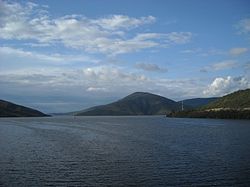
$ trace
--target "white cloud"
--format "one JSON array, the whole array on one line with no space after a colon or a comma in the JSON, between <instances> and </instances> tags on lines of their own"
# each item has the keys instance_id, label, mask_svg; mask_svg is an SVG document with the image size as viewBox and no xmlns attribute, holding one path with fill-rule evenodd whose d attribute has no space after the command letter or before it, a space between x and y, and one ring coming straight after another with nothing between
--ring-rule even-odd
<instances>
[{"instance_id":1,"label":"white cloud","mask_svg":"<svg viewBox=\"0 0 250 187\"><path fill-rule=\"evenodd\" d=\"M234 60L224 60L226 61L222 61L217 63L213 65L212 64L212 69L216 71L227 69L233 68L233 67L237 66L237 62Z\"/></svg>"},{"instance_id":2,"label":"white cloud","mask_svg":"<svg viewBox=\"0 0 250 187\"><path fill-rule=\"evenodd\" d=\"M45 55L34 52L26 51L22 49L17 49L9 47L0 47L0 52L1 56L5 55L14 56L18 58L19 57L25 57L34 58L47 61L56 62L62 61L62 59L61 58L56 56L57 55Z\"/></svg>"},{"instance_id":3,"label":"white cloud","mask_svg":"<svg viewBox=\"0 0 250 187\"><path fill-rule=\"evenodd\" d=\"M117 30L122 28L129 29L141 26L141 25L148 24L155 22L156 18L152 16L143 17L139 18L131 18L125 15L113 15L108 17L99 19L98 20L94 20L93 23L95 23L101 26L102 28L110 30Z\"/></svg>"},{"instance_id":4,"label":"white cloud","mask_svg":"<svg viewBox=\"0 0 250 187\"><path fill-rule=\"evenodd\" d=\"M229 54L235 56L241 55L242 54L248 51L248 49L246 48L233 48L229 50Z\"/></svg>"},{"instance_id":5,"label":"white cloud","mask_svg":"<svg viewBox=\"0 0 250 187\"><path fill-rule=\"evenodd\" d=\"M194 48L192 49L188 49L180 51L181 53L186 54L195 54L199 56L206 57L221 55L226 55L229 53L227 52L222 50L216 49L212 49L214 48L210 49Z\"/></svg>"},{"instance_id":6,"label":"white cloud","mask_svg":"<svg viewBox=\"0 0 250 187\"><path fill-rule=\"evenodd\" d=\"M200 48L188 49L180 51L181 53L188 54L197 54L197 55L206 57L208 56L223 55L227 55L238 56L247 52L248 50L248 48L238 47L234 47L236 48L231 48L230 50L226 51L215 49L210 49L206 51Z\"/></svg>"},{"instance_id":7,"label":"white cloud","mask_svg":"<svg viewBox=\"0 0 250 187\"><path fill-rule=\"evenodd\" d=\"M229 76L225 78L221 77L215 78L213 82L208 86L206 90L203 91L203 94L207 96L222 96L238 90L241 89L245 89L250 87L250 83L246 78L241 76L237 77L233 77Z\"/></svg>"},{"instance_id":8,"label":"white cloud","mask_svg":"<svg viewBox=\"0 0 250 187\"><path fill-rule=\"evenodd\" d=\"M169 45L178 44L183 44L188 42L191 40L192 34L190 33L183 33L185 32L177 33L173 32L173 33L164 34L156 33L140 33L135 36L135 37L126 40L118 39L111 41L107 39L103 38L98 41L99 45L97 49L96 46L88 47L87 51L99 51L103 53L114 55L139 51L139 50L144 49L156 47L164 47Z\"/></svg>"},{"instance_id":9,"label":"white cloud","mask_svg":"<svg viewBox=\"0 0 250 187\"><path fill-rule=\"evenodd\" d=\"M86 91L91 92L98 92L107 91L107 89L106 88L92 87L88 87Z\"/></svg>"},{"instance_id":10,"label":"white cloud","mask_svg":"<svg viewBox=\"0 0 250 187\"><path fill-rule=\"evenodd\" d=\"M51 67L37 68L29 68L14 70L8 70L0 72L1 80L3 84L15 83L27 87L36 85L37 86L46 86L56 88L61 88L71 92L78 90L69 90L67 87L75 86L77 88L83 88L85 91L89 88L104 88L108 91L114 90L118 87L121 87L130 85L135 87L140 84L142 84L150 80L147 77L141 74L132 73L126 73L121 69L116 67L108 66L98 66L94 67L80 69L71 69L55 68Z\"/></svg>"},{"instance_id":11,"label":"white cloud","mask_svg":"<svg viewBox=\"0 0 250 187\"><path fill-rule=\"evenodd\" d=\"M248 18L240 20L236 27L238 28L240 34L249 34L250 32L250 18Z\"/></svg>"},{"instance_id":12,"label":"white cloud","mask_svg":"<svg viewBox=\"0 0 250 187\"><path fill-rule=\"evenodd\" d=\"M97 63L100 61L98 60L88 56L80 55L72 55L52 54L48 54L48 55L36 52L30 51L25 50L16 48L8 47L0 47L0 54L2 58L6 58L9 59L5 62L3 59L2 62L3 64L8 65L9 62L11 57L18 58L19 62L20 60L20 58L25 60L28 61L36 61L33 63L36 63L39 59L39 61L54 62L60 62L60 64L64 63L77 62L88 62Z\"/></svg>"},{"instance_id":13,"label":"white cloud","mask_svg":"<svg viewBox=\"0 0 250 187\"><path fill-rule=\"evenodd\" d=\"M205 57L219 55L223 55L227 54L227 52L217 49L210 49L206 51L199 54L200 56L204 56Z\"/></svg>"},{"instance_id":14,"label":"white cloud","mask_svg":"<svg viewBox=\"0 0 250 187\"><path fill-rule=\"evenodd\" d=\"M148 77L147 79L144 75L141 75L133 73L126 73L121 69L116 67L102 66L98 66L100 67L95 67L83 69L83 74L86 80L90 80L89 81L94 83L95 82L101 85L107 84L112 87L112 86L117 85L128 84L126 83L136 82L140 83L141 82L148 81Z\"/></svg>"},{"instance_id":15,"label":"white cloud","mask_svg":"<svg viewBox=\"0 0 250 187\"><path fill-rule=\"evenodd\" d=\"M136 68L146 71L159 72L163 72L161 73L166 72L167 72L167 69L162 67L160 67L156 64L148 63L137 63L135 66Z\"/></svg>"},{"instance_id":16,"label":"white cloud","mask_svg":"<svg viewBox=\"0 0 250 187\"><path fill-rule=\"evenodd\" d=\"M192 33L190 32L173 32L166 34L166 42L168 43L183 44L184 44L190 41L192 37Z\"/></svg>"},{"instance_id":17,"label":"white cloud","mask_svg":"<svg viewBox=\"0 0 250 187\"><path fill-rule=\"evenodd\" d=\"M141 33L136 35L135 40L142 41L152 39L164 40L165 42L165 44L183 44L187 43L191 40L192 36L192 33L188 32L173 32L169 33L165 33L167 34L159 33Z\"/></svg>"},{"instance_id":18,"label":"white cloud","mask_svg":"<svg viewBox=\"0 0 250 187\"><path fill-rule=\"evenodd\" d=\"M224 61L218 62L210 66L204 67L205 68L201 69L201 72L218 71L228 69L233 68L238 66L237 61L233 60L226 60Z\"/></svg>"},{"instance_id":19,"label":"white cloud","mask_svg":"<svg viewBox=\"0 0 250 187\"><path fill-rule=\"evenodd\" d=\"M190 49L182 50L181 53L192 54L196 54L201 52L203 50L200 48L193 48L195 49Z\"/></svg>"},{"instance_id":20,"label":"white cloud","mask_svg":"<svg viewBox=\"0 0 250 187\"><path fill-rule=\"evenodd\" d=\"M96 39L96 40L93 46L92 44L88 46L87 46L86 50L89 52L100 52L106 54L108 54L114 56L120 54L134 52L144 49L160 46L160 42L156 41L157 38L151 39L152 40L142 39L137 36L133 38L125 40L121 39L114 39L102 38Z\"/></svg>"},{"instance_id":21,"label":"white cloud","mask_svg":"<svg viewBox=\"0 0 250 187\"><path fill-rule=\"evenodd\" d=\"M190 41L193 33L187 32L157 33L135 33L128 35L127 31L141 26L155 22L155 17L151 16L136 18L123 15L113 15L102 18L92 19L79 15L68 15L52 19L45 8L33 3L20 4L1 1L0 6L1 13L0 18L0 39L11 40L30 40L34 41L33 46L44 46L52 44L63 45L70 48L82 49L88 52L95 52L113 55L138 51L142 49L150 48L167 45L178 44L184 44Z\"/></svg>"}]
</instances>

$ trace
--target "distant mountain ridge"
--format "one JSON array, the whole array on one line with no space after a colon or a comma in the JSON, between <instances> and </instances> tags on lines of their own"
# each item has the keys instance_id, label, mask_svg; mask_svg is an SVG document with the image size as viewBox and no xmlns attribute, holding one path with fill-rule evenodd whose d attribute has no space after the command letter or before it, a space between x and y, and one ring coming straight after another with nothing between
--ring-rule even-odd
<instances>
[{"instance_id":1,"label":"distant mountain ridge","mask_svg":"<svg viewBox=\"0 0 250 187\"><path fill-rule=\"evenodd\" d=\"M122 115L164 115L168 114L169 117L189 117L222 118L231 118L242 119L240 118L249 119L250 117L250 88L245 90L240 90L236 92L226 95L220 98L198 98L183 100L184 110L182 112L182 101L177 102L167 98L155 94L144 92L136 92L125 97L117 101L105 105L95 106L81 111L65 113L60 115L92 116L101 116L108 115L113 116ZM34 117L49 116L37 110L9 102L8 101L0 100L0 117Z\"/></svg>"},{"instance_id":2,"label":"distant mountain ridge","mask_svg":"<svg viewBox=\"0 0 250 187\"><path fill-rule=\"evenodd\" d=\"M178 102L181 103L183 101L184 104L188 106L189 106L194 109L205 106L206 105L219 99L219 97L212 97L210 98L198 98L188 99L180 101Z\"/></svg>"},{"instance_id":3,"label":"distant mountain ridge","mask_svg":"<svg viewBox=\"0 0 250 187\"><path fill-rule=\"evenodd\" d=\"M0 117L38 117L49 116L37 110L20 105L15 104L7 101L1 100L0 101Z\"/></svg>"},{"instance_id":4,"label":"distant mountain ridge","mask_svg":"<svg viewBox=\"0 0 250 187\"><path fill-rule=\"evenodd\" d=\"M107 115L164 115L174 110L179 110L181 109L181 105L177 102L158 95L153 94L145 92L136 92L134 93L129 95L115 102L105 105L97 106L86 109L75 114L75 115L80 116L85 115L83 116Z\"/></svg>"}]
</instances>

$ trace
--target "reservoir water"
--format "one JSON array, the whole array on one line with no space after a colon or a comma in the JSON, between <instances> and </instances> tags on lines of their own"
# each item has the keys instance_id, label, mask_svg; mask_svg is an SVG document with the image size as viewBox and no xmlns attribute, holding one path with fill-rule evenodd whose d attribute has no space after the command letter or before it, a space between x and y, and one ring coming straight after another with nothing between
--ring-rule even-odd
<instances>
[{"instance_id":1,"label":"reservoir water","mask_svg":"<svg viewBox=\"0 0 250 187\"><path fill-rule=\"evenodd\" d=\"M160 116L152 117L59 117L37 118L0 118L0 186L179 186L250 186L250 121L240 120L187 119L173 119Z\"/></svg>"}]
</instances>

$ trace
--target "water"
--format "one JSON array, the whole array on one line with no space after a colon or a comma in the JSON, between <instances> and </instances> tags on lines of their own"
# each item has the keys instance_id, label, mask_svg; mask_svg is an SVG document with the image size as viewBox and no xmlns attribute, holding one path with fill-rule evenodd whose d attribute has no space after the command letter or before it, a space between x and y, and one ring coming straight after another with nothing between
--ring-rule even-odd
<instances>
[{"instance_id":1,"label":"water","mask_svg":"<svg viewBox=\"0 0 250 187\"><path fill-rule=\"evenodd\" d=\"M128 186L209 186L248 186L250 182L250 121L237 120L185 119L170 119L159 116L154 117L62 117L40 118L0 118L0 186Z\"/></svg>"}]
</instances>

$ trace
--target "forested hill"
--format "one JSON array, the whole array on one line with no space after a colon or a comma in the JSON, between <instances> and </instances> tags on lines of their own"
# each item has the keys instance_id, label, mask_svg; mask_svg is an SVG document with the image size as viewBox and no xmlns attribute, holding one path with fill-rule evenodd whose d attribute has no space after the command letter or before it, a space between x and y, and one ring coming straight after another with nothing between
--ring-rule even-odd
<instances>
[{"instance_id":1,"label":"forested hill","mask_svg":"<svg viewBox=\"0 0 250 187\"><path fill-rule=\"evenodd\" d=\"M169 114L168 113L168 117L174 117L195 118L212 118L233 119L250 119L250 89L245 89L247 90L240 90L230 94L224 96L213 102L209 103L209 104L204 106L199 109L193 110L188 110L173 112Z\"/></svg>"},{"instance_id":2,"label":"forested hill","mask_svg":"<svg viewBox=\"0 0 250 187\"><path fill-rule=\"evenodd\" d=\"M173 110L180 110L181 106L180 103L174 101L161 96L149 93L143 92L136 92L132 94L131 94L124 98L115 102L105 105L98 106L87 109L76 113L76 115L130 115L165 115L165 114L170 112Z\"/></svg>"},{"instance_id":3,"label":"forested hill","mask_svg":"<svg viewBox=\"0 0 250 187\"><path fill-rule=\"evenodd\" d=\"M230 94L224 96L215 101L210 103L202 108L203 109L208 109L223 108L240 109L245 109L249 108L250 110L250 89L245 89L247 90L240 90Z\"/></svg>"},{"instance_id":4,"label":"forested hill","mask_svg":"<svg viewBox=\"0 0 250 187\"><path fill-rule=\"evenodd\" d=\"M1 100L0 101L0 117L38 117L49 116L37 110L20 105L15 104L7 101Z\"/></svg>"}]
</instances>

